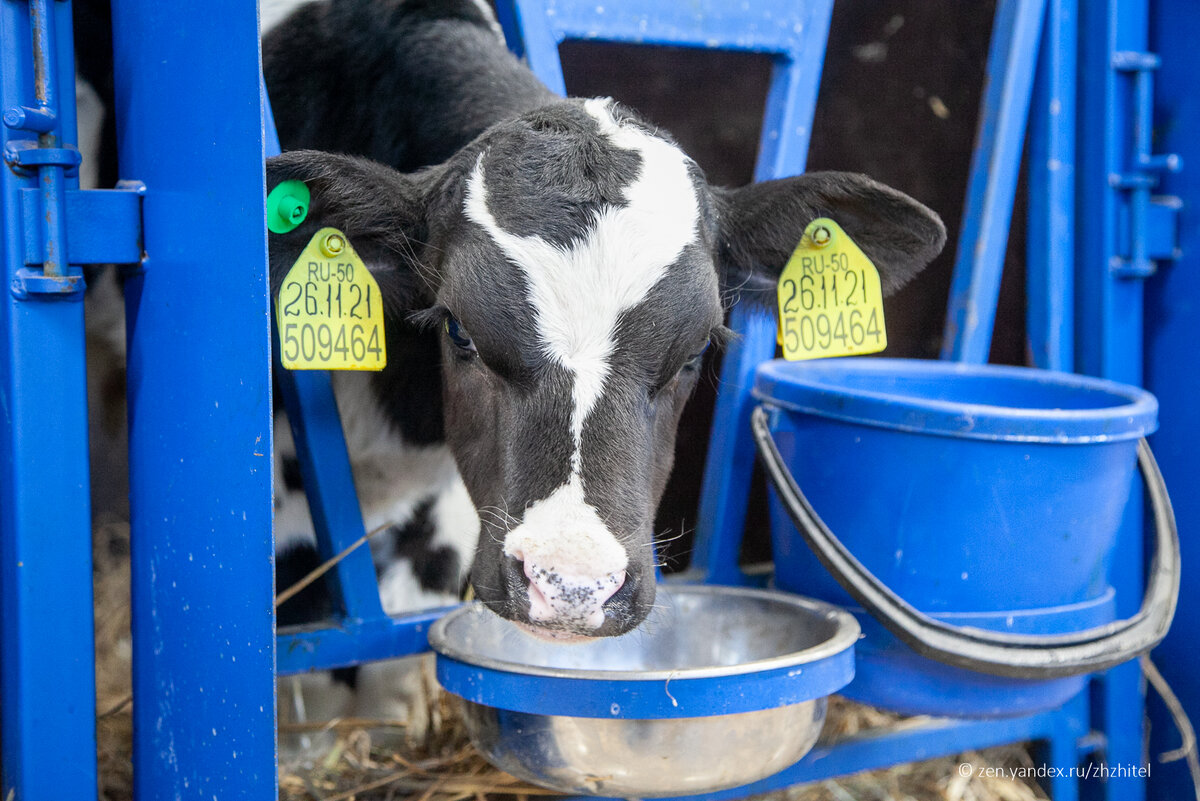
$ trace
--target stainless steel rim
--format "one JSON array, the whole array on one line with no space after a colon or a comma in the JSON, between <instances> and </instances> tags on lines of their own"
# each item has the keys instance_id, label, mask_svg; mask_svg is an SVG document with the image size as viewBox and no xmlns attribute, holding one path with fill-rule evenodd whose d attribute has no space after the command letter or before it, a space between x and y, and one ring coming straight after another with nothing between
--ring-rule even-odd
<instances>
[{"instance_id":1,"label":"stainless steel rim","mask_svg":"<svg viewBox=\"0 0 1200 801\"><path fill-rule=\"evenodd\" d=\"M734 665L648 671L590 670L551 668L508 661L471 653L448 642L446 630L459 617L479 613L493 614L477 602L451 612L439 619L429 631L429 644L438 654L485 669L517 674L566 679L615 682L632 681L686 681L764 672L806 665L831 657L852 647L860 635L859 625L852 615L837 606L785 593L751 588L707 586L659 588L676 597L691 595L719 595L749 598L790 606L805 614L814 614L836 621L836 628L832 637L815 646L783 655Z\"/></svg>"}]
</instances>

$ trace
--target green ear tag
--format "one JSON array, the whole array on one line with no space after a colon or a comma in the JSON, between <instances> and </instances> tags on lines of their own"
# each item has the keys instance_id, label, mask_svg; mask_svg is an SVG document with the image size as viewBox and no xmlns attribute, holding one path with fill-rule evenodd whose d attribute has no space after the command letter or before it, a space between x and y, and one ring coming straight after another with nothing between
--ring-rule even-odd
<instances>
[{"instance_id":1,"label":"green ear tag","mask_svg":"<svg viewBox=\"0 0 1200 801\"><path fill-rule=\"evenodd\" d=\"M382 370L386 364L383 301L378 284L343 232L326 226L316 232L285 277L276 300L276 316L280 340L282 366L291 370Z\"/></svg>"},{"instance_id":2,"label":"green ear tag","mask_svg":"<svg viewBox=\"0 0 1200 801\"><path fill-rule=\"evenodd\" d=\"M887 343L883 312L881 281L876 268L865 254L832 219L820 218L810 224L781 274L778 285L779 339L786 359L797 360L873 353L885 350Z\"/></svg>"},{"instance_id":3,"label":"green ear tag","mask_svg":"<svg viewBox=\"0 0 1200 801\"><path fill-rule=\"evenodd\" d=\"M270 232L280 234L289 232L301 224L307 216L310 202L310 193L304 182L297 180L288 180L278 184L267 196L267 225Z\"/></svg>"}]
</instances>

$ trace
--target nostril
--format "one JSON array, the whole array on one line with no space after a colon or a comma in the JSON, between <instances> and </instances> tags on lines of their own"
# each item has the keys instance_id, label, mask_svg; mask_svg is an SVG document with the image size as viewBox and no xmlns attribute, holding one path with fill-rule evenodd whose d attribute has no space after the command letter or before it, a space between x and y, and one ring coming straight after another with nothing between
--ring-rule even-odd
<instances>
[{"instance_id":1,"label":"nostril","mask_svg":"<svg viewBox=\"0 0 1200 801\"><path fill-rule=\"evenodd\" d=\"M604 602L604 606L608 609L612 609L620 607L627 607L632 605L636 591L636 582L628 580L630 577L627 572L620 577L620 582L614 591Z\"/></svg>"},{"instance_id":2,"label":"nostril","mask_svg":"<svg viewBox=\"0 0 1200 801\"><path fill-rule=\"evenodd\" d=\"M530 609L530 619L536 621L544 621L553 619L556 615L554 605L541 589L531 580L528 586L528 594Z\"/></svg>"},{"instance_id":3,"label":"nostril","mask_svg":"<svg viewBox=\"0 0 1200 801\"><path fill-rule=\"evenodd\" d=\"M612 573L597 582L596 602L600 605L606 604L619 594L627 582L627 573L623 571Z\"/></svg>"}]
</instances>

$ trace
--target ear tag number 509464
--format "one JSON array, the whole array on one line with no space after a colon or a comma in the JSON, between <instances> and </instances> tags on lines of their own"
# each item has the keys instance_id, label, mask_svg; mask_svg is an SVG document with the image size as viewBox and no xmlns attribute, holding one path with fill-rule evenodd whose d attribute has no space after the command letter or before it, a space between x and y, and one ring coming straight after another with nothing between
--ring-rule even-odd
<instances>
[{"instance_id":1,"label":"ear tag number 509464","mask_svg":"<svg viewBox=\"0 0 1200 801\"><path fill-rule=\"evenodd\" d=\"M382 297L377 283L343 233L327 226L317 231L286 276L276 299L276 313L283 366L288 369L353 370L382 370L386 364L386 356Z\"/></svg>"},{"instance_id":2,"label":"ear tag number 509464","mask_svg":"<svg viewBox=\"0 0 1200 801\"><path fill-rule=\"evenodd\" d=\"M887 347L880 278L874 265L844 231L832 219L820 218L810 224L781 274L778 285L779 341L786 359L796 360L875 353Z\"/></svg>"}]
</instances>

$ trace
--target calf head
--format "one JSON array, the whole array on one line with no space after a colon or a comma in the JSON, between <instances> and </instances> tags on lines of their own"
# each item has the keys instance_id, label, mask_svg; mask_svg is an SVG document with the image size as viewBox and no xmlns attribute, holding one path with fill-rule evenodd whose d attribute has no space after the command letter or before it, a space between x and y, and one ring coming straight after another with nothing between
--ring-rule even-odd
<instances>
[{"instance_id":1,"label":"calf head","mask_svg":"<svg viewBox=\"0 0 1200 801\"><path fill-rule=\"evenodd\" d=\"M729 191L708 186L696 165L673 142L609 100L559 102L494 126L444 164L407 175L366 160L309 151L290 152L268 162L268 185L293 178L306 181L313 195L309 219L295 232L270 237L275 286L319 226L342 228L375 274L385 295L390 326L439 329L444 433L483 523L471 580L478 598L502 615L550 636L606 636L627 632L644 618L655 598L652 519L672 463L676 428L684 403L694 388L701 355L710 342L722 339L725 307L739 294L770 287L812 218L834 217L876 263L887 293L902 285L941 250L946 232L937 216L907 196L856 174L814 173Z\"/></svg>"}]
</instances>

